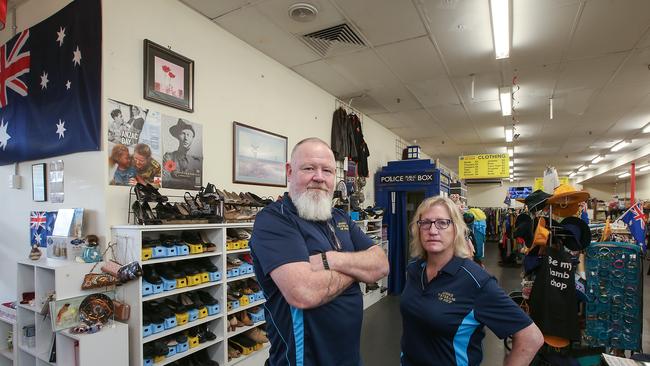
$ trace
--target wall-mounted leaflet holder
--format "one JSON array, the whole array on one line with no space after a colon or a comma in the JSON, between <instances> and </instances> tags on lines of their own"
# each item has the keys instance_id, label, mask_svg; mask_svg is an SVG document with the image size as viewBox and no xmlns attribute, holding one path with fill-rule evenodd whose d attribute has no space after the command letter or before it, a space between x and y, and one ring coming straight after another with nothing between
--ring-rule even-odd
<instances>
[{"instance_id":1,"label":"wall-mounted leaflet holder","mask_svg":"<svg viewBox=\"0 0 650 366\"><path fill-rule=\"evenodd\" d=\"M32 185L33 201L42 202L47 200L46 187L46 166L45 162L40 164L32 164Z\"/></svg>"},{"instance_id":2,"label":"wall-mounted leaflet holder","mask_svg":"<svg viewBox=\"0 0 650 366\"><path fill-rule=\"evenodd\" d=\"M64 203L64 164L63 160L58 160L56 161L50 162L49 177L49 198L52 203Z\"/></svg>"}]
</instances>

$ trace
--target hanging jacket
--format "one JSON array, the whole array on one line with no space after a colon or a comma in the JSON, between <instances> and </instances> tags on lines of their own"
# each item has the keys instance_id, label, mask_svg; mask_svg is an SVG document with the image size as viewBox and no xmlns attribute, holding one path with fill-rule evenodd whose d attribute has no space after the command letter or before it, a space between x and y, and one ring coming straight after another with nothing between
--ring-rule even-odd
<instances>
[{"instance_id":1,"label":"hanging jacket","mask_svg":"<svg viewBox=\"0 0 650 366\"><path fill-rule=\"evenodd\" d=\"M331 148L337 161L343 161L347 156L350 148L349 139L349 130L347 120L347 112L341 107L334 111L332 120L331 137Z\"/></svg>"}]
</instances>

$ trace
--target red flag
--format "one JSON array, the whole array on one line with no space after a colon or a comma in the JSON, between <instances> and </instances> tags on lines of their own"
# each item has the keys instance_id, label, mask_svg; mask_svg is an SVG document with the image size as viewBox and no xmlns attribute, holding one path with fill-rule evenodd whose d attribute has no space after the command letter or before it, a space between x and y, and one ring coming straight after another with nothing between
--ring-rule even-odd
<instances>
[{"instance_id":1,"label":"red flag","mask_svg":"<svg viewBox=\"0 0 650 366\"><path fill-rule=\"evenodd\" d=\"M7 12L7 0L0 0L0 30L2 30L5 28Z\"/></svg>"}]
</instances>

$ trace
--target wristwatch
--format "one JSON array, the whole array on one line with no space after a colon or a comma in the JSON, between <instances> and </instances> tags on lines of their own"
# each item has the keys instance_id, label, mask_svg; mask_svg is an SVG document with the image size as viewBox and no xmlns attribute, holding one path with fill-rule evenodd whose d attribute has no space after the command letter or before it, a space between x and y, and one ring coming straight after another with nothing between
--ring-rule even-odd
<instances>
[{"instance_id":1,"label":"wristwatch","mask_svg":"<svg viewBox=\"0 0 650 366\"><path fill-rule=\"evenodd\" d=\"M330 270L329 264L327 259L326 252L321 252L321 256L324 269L326 270Z\"/></svg>"}]
</instances>

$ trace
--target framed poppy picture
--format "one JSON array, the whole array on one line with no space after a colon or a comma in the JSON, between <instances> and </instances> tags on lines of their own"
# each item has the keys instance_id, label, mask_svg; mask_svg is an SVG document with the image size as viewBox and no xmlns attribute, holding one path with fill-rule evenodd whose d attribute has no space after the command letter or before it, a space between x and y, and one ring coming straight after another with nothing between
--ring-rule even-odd
<instances>
[{"instance_id":1,"label":"framed poppy picture","mask_svg":"<svg viewBox=\"0 0 650 366\"><path fill-rule=\"evenodd\" d=\"M233 126L233 183L239 183L283 187L287 186L286 170L285 165L287 161L287 137L283 136L240 123L234 121Z\"/></svg>"},{"instance_id":2,"label":"framed poppy picture","mask_svg":"<svg viewBox=\"0 0 650 366\"><path fill-rule=\"evenodd\" d=\"M194 61L153 42L145 38L144 43L144 98L159 103L193 113L194 105L194 98L193 94L194 90Z\"/></svg>"}]
</instances>

